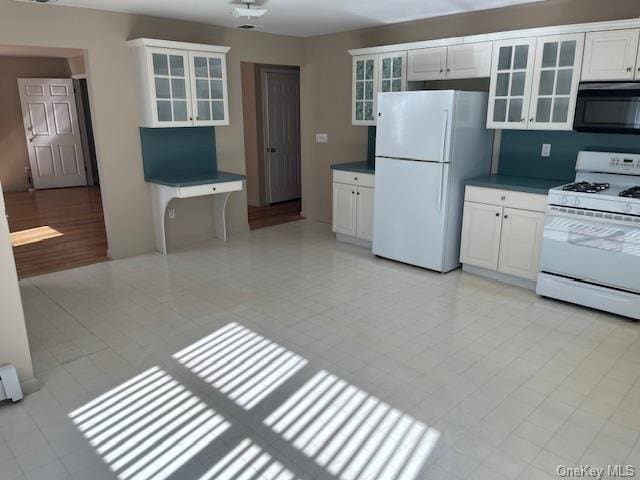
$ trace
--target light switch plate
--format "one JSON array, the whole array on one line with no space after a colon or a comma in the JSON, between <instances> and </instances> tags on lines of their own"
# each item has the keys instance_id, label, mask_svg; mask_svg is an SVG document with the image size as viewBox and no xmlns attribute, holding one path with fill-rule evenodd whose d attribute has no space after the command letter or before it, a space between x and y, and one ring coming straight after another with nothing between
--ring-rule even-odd
<instances>
[{"instance_id":1,"label":"light switch plate","mask_svg":"<svg viewBox=\"0 0 640 480\"><path fill-rule=\"evenodd\" d=\"M542 145L541 156L544 157L548 157L550 156L551 148L551 144L544 144Z\"/></svg>"},{"instance_id":2,"label":"light switch plate","mask_svg":"<svg viewBox=\"0 0 640 480\"><path fill-rule=\"evenodd\" d=\"M316 143L327 143L328 141L328 134L324 133L317 133L316 136Z\"/></svg>"}]
</instances>

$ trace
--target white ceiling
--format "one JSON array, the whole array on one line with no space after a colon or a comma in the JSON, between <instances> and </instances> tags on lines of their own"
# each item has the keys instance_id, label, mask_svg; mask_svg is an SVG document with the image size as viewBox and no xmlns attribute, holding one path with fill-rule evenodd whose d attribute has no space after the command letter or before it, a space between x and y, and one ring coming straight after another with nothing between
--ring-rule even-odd
<instances>
[{"instance_id":1,"label":"white ceiling","mask_svg":"<svg viewBox=\"0 0 640 480\"><path fill-rule=\"evenodd\" d=\"M531 3L542 0L257 0L257 4L270 10L262 18L251 20L234 18L231 13L238 0L54 0L56 4L122 12L142 14L235 27L244 23L253 23L263 26L261 31L280 34L304 37L332 33L463 12L495 8L518 4Z\"/></svg>"}]
</instances>

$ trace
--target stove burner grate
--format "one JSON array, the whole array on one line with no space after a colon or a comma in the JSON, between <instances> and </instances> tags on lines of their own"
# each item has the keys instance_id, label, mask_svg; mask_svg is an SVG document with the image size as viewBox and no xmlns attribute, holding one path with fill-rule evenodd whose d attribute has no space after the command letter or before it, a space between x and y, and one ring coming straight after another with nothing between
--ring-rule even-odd
<instances>
[{"instance_id":1,"label":"stove burner grate","mask_svg":"<svg viewBox=\"0 0 640 480\"><path fill-rule=\"evenodd\" d=\"M567 191L585 193L597 193L606 190L610 187L610 183L593 183L584 181L582 182L578 182L564 186L562 190Z\"/></svg>"},{"instance_id":2,"label":"stove burner grate","mask_svg":"<svg viewBox=\"0 0 640 480\"><path fill-rule=\"evenodd\" d=\"M621 192L619 195L621 197L640 199L640 186L635 186Z\"/></svg>"}]
</instances>

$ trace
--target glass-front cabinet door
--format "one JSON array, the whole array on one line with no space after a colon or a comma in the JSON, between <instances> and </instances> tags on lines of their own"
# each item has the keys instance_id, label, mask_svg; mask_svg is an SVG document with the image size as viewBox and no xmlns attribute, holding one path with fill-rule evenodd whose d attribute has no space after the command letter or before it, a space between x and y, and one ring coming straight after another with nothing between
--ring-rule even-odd
<instances>
[{"instance_id":1,"label":"glass-front cabinet door","mask_svg":"<svg viewBox=\"0 0 640 480\"><path fill-rule=\"evenodd\" d=\"M535 70L529 120L529 129L558 130L571 130L573 125L577 91L581 69L584 41L584 33L541 37L537 39Z\"/></svg>"},{"instance_id":2,"label":"glass-front cabinet door","mask_svg":"<svg viewBox=\"0 0 640 480\"><path fill-rule=\"evenodd\" d=\"M528 117L536 42L535 38L529 39L525 38L494 42L489 97L487 128L500 129L527 129Z\"/></svg>"},{"instance_id":3,"label":"glass-front cabinet door","mask_svg":"<svg viewBox=\"0 0 640 480\"><path fill-rule=\"evenodd\" d=\"M207 52L190 52L191 81L192 85L193 99L194 125L200 126L211 125L229 125L228 112L228 100L226 74L225 55Z\"/></svg>"},{"instance_id":4,"label":"glass-front cabinet door","mask_svg":"<svg viewBox=\"0 0 640 480\"><path fill-rule=\"evenodd\" d=\"M378 92L394 92L406 90L406 66L407 52L396 52L398 53L381 54L379 57L379 81Z\"/></svg>"},{"instance_id":5,"label":"glass-front cabinet door","mask_svg":"<svg viewBox=\"0 0 640 480\"><path fill-rule=\"evenodd\" d=\"M356 125L375 125L376 105L376 95L378 90L377 81L378 77L377 72L377 55L353 56L352 123Z\"/></svg>"},{"instance_id":6,"label":"glass-front cabinet door","mask_svg":"<svg viewBox=\"0 0 640 480\"><path fill-rule=\"evenodd\" d=\"M151 74L153 81L151 88L153 96L153 103L152 108L157 124L171 126L187 126L192 124L191 106L189 101L188 62L188 53L180 50L156 49L149 49Z\"/></svg>"}]
</instances>

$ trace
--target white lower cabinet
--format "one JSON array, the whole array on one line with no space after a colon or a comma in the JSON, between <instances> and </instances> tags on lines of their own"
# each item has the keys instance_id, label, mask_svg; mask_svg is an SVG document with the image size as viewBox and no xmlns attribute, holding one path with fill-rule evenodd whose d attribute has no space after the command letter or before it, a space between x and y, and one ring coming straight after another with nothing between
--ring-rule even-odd
<instances>
[{"instance_id":1,"label":"white lower cabinet","mask_svg":"<svg viewBox=\"0 0 640 480\"><path fill-rule=\"evenodd\" d=\"M497 270L502 222L502 207L465 201L461 245L461 262L493 270Z\"/></svg>"},{"instance_id":2,"label":"white lower cabinet","mask_svg":"<svg viewBox=\"0 0 640 480\"><path fill-rule=\"evenodd\" d=\"M356 192L356 237L365 240L372 241L373 237L373 218L374 196L374 188L359 186Z\"/></svg>"},{"instance_id":3,"label":"white lower cabinet","mask_svg":"<svg viewBox=\"0 0 640 480\"><path fill-rule=\"evenodd\" d=\"M546 196L519 192L495 190L478 187L467 187L465 196L460 259L463 264L481 268L528 280L535 281L538 275L540 251L544 222L544 210L546 203Z\"/></svg>"},{"instance_id":4,"label":"white lower cabinet","mask_svg":"<svg viewBox=\"0 0 640 480\"><path fill-rule=\"evenodd\" d=\"M338 183L333 183L333 231L340 234L356 236L356 186Z\"/></svg>"},{"instance_id":5,"label":"white lower cabinet","mask_svg":"<svg viewBox=\"0 0 640 480\"><path fill-rule=\"evenodd\" d=\"M373 216L374 198L373 175L357 173L353 174L341 171L334 171L332 215L332 226L335 233L367 242L371 242L373 233ZM341 183L346 181L350 183Z\"/></svg>"},{"instance_id":6,"label":"white lower cabinet","mask_svg":"<svg viewBox=\"0 0 640 480\"><path fill-rule=\"evenodd\" d=\"M500 250L498 268L500 272L533 280L537 278L544 221L544 213L508 208L504 208L500 245Z\"/></svg>"}]
</instances>

